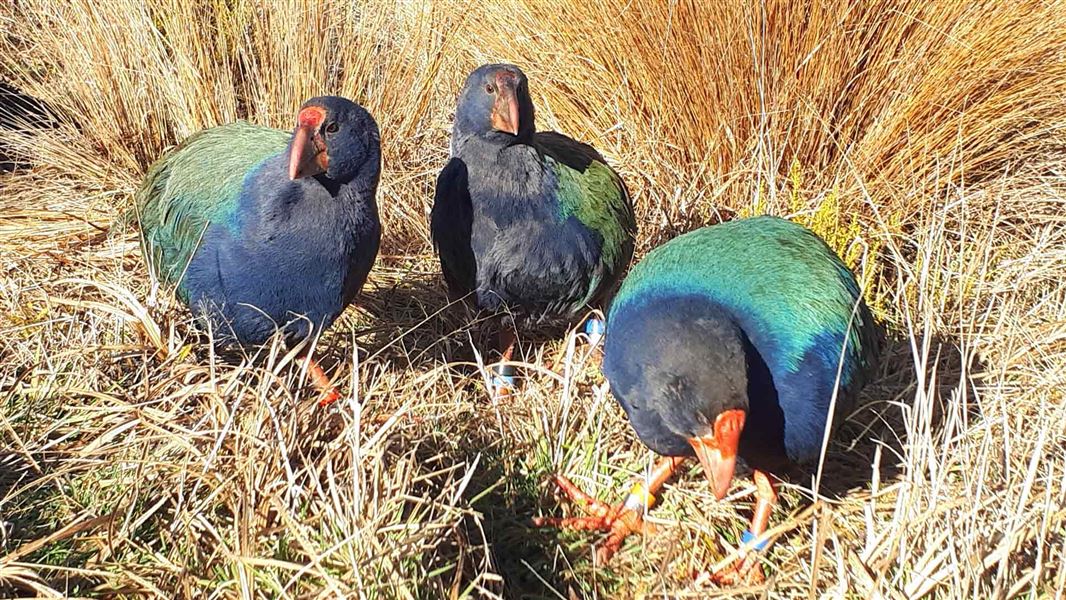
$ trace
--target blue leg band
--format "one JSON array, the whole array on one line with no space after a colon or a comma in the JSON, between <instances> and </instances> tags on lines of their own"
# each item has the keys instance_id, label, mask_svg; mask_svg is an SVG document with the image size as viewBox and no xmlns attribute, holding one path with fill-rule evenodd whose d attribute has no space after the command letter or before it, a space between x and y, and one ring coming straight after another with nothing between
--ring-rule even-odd
<instances>
[{"instance_id":1,"label":"blue leg band","mask_svg":"<svg viewBox=\"0 0 1066 600\"><path fill-rule=\"evenodd\" d=\"M597 318L593 317L586 320L584 331L589 338L595 340L603 336L605 331L605 322Z\"/></svg>"},{"instance_id":2,"label":"blue leg band","mask_svg":"<svg viewBox=\"0 0 1066 600\"><path fill-rule=\"evenodd\" d=\"M515 368L511 365L500 365L494 368L494 373L492 379L492 383L494 387L504 387L515 388Z\"/></svg>"},{"instance_id":3,"label":"blue leg band","mask_svg":"<svg viewBox=\"0 0 1066 600\"><path fill-rule=\"evenodd\" d=\"M756 544L752 543L758 538L751 531L746 529L741 535L741 539L742 545L749 546L757 551L763 551L769 544L769 540L764 540Z\"/></svg>"}]
</instances>

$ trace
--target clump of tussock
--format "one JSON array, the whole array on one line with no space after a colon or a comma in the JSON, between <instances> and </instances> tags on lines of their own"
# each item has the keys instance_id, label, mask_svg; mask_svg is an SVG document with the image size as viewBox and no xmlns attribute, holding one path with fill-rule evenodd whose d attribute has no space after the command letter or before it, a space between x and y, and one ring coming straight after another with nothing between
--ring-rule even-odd
<instances>
[{"instance_id":1,"label":"clump of tussock","mask_svg":"<svg viewBox=\"0 0 1066 600\"><path fill-rule=\"evenodd\" d=\"M634 596L643 593L705 597L719 593L699 573L728 560L749 508L745 484L734 487L733 504L716 503L695 471L672 482L652 516L659 533L629 544L608 568L591 563L588 536L529 530L526 516L557 510L539 482L560 470L604 499L618 497L622 481L650 464L581 345L527 340L525 391L505 403L490 402L477 352L478 322L447 304L428 245L427 216L435 173L444 163L456 91L470 67L489 60L515 61L530 75L540 128L556 128L596 145L620 168L637 202L641 252L679 232L735 214L784 213L816 229L850 260L891 335L884 366L841 432L818 480L793 482L774 520L781 535L767 557L768 596L999 597L1064 593L1065 475L1066 238L1060 216L1066 203L1066 10L1056 2L665 2L563 4L531 0L476 4L253 0L181 3L168 0L58 3L28 0L0 7L0 79L46 104L46 116L1 106L0 145L28 168L0 178L0 590L52 595L460 597L478 595ZM379 203L385 223L385 249L361 301L317 345L347 396L337 411L318 411L299 362L278 347L218 358L166 291L153 288L138 254L135 230L114 226L151 159L195 130L241 118L286 129L303 99L322 93L346 94L368 107L381 124L385 162Z\"/></svg>"}]
</instances>

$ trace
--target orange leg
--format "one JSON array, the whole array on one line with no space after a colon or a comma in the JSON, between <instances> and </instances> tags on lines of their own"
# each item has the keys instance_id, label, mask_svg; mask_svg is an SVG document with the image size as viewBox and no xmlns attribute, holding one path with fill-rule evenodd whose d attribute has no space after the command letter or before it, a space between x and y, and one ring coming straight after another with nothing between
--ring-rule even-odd
<instances>
[{"instance_id":1,"label":"orange leg","mask_svg":"<svg viewBox=\"0 0 1066 600\"><path fill-rule=\"evenodd\" d=\"M654 503L654 495L685 459L681 457L668 457L659 461L653 471L646 487L644 480L636 481L624 502L613 506L602 502L586 494L566 478L558 475L551 478L560 490L589 516L565 518L541 517L534 518L534 525L538 527L552 527L585 530L600 530L608 532L606 540L597 553L598 563L605 564L619 550L628 535L645 531L644 514Z\"/></svg>"},{"instance_id":2,"label":"orange leg","mask_svg":"<svg viewBox=\"0 0 1066 600\"><path fill-rule=\"evenodd\" d=\"M318 363L309 355L307 357L307 369L310 380L313 386L322 393L318 402L320 407L326 407L338 400L341 396L339 392L333 385L331 380Z\"/></svg>"},{"instance_id":3,"label":"orange leg","mask_svg":"<svg viewBox=\"0 0 1066 600\"><path fill-rule=\"evenodd\" d=\"M753 584L762 582L765 578L758 557L758 552L765 549L766 543L757 540L766 530L770 516L777 500L777 496L772 480L764 472L756 470L754 476L757 500L751 524L742 541L743 546L736 563L714 574L713 578L716 583L723 585Z\"/></svg>"},{"instance_id":4,"label":"orange leg","mask_svg":"<svg viewBox=\"0 0 1066 600\"><path fill-rule=\"evenodd\" d=\"M497 344L500 357L500 362L494 370L493 383L495 399L502 399L511 395L515 388L514 369L513 365L505 364L512 360L516 337L512 328L501 322L497 333Z\"/></svg>"}]
</instances>

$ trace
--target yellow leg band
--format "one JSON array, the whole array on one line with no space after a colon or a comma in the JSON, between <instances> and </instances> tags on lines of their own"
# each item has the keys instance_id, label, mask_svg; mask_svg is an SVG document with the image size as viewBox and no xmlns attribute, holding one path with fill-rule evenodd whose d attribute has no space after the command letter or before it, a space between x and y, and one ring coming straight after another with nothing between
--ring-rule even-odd
<instances>
[{"instance_id":1,"label":"yellow leg band","mask_svg":"<svg viewBox=\"0 0 1066 600\"><path fill-rule=\"evenodd\" d=\"M642 482L638 481L633 484L624 503L625 507L635 510L641 508L646 509L650 508L655 503L656 499L654 495L648 491Z\"/></svg>"}]
</instances>

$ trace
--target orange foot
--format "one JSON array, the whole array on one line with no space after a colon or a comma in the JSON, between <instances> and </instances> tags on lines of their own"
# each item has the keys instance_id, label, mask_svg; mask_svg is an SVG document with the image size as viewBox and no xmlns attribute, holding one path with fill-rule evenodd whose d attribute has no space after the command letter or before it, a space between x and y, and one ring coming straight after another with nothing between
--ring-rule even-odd
<instances>
[{"instance_id":1,"label":"orange foot","mask_svg":"<svg viewBox=\"0 0 1066 600\"><path fill-rule=\"evenodd\" d=\"M612 506L591 497L563 476L555 475L551 478L555 484L568 498L579 506L588 516L567 518L535 517L533 521L535 526L608 532L607 539L597 552L597 562L604 565L619 550L624 541L630 534L643 532L647 526L642 517L646 505L651 505L651 494L645 491L641 484L636 484L625 502Z\"/></svg>"},{"instance_id":2,"label":"orange foot","mask_svg":"<svg viewBox=\"0 0 1066 600\"><path fill-rule=\"evenodd\" d=\"M764 583L765 579L761 564L755 552L750 552L738 558L731 566L726 567L711 575L711 581L723 587L730 587L742 585L755 585Z\"/></svg>"},{"instance_id":3,"label":"orange foot","mask_svg":"<svg viewBox=\"0 0 1066 600\"><path fill-rule=\"evenodd\" d=\"M334 387L330 378L318 364L317 362L308 357L308 363L307 367L310 380L313 386L321 392L319 403L319 407L325 407L337 401L341 396L338 390Z\"/></svg>"},{"instance_id":4,"label":"orange foot","mask_svg":"<svg viewBox=\"0 0 1066 600\"><path fill-rule=\"evenodd\" d=\"M323 393L319 400L319 407L327 407L340 399L341 395L335 388L331 388Z\"/></svg>"}]
</instances>

